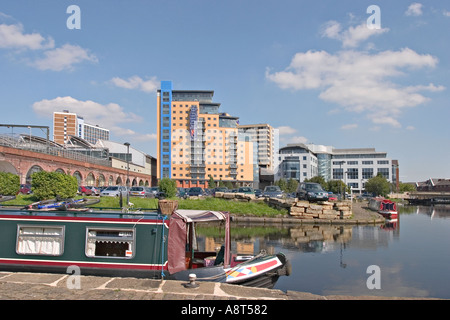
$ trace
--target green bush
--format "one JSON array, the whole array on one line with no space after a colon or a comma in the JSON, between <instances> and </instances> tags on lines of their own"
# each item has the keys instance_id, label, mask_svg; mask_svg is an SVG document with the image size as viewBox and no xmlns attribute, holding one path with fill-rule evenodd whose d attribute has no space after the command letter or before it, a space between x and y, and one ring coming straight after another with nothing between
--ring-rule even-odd
<instances>
[{"instance_id":1,"label":"green bush","mask_svg":"<svg viewBox=\"0 0 450 320\"><path fill-rule=\"evenodd\" d=\"M177 189L176 186L176 181L168 178L163 178L159 183L159 187L160 191L164 192L165 196L168 198L172 198L176 196Z\"/></svg>"},{"instance_id":2,"label":"green bush","mask_svg":"<svg viewBox=\"0 0 450 320\"><path fill-rule=\"evenodd\" d=\"M19 176L12 173L2 172L0 172L0 195L15 195L19 192L20 188L20 183Z\"/></svg>"},{"instance_id":3,"label":"green bush","mask_svg":"<svg viewBox=\"0 0 450 320\"><path fill-rule=\"evenodd\" d=\"M70 198L75 196L77 192L78 186L77 179L72 176L57 172L51 172L39 171L41 172L36 172L31 175L32 181L32 189L33 193L37 199L41 200L45 199L49 199L57 197L64 198Z\"/></svg>"}]
</instances>

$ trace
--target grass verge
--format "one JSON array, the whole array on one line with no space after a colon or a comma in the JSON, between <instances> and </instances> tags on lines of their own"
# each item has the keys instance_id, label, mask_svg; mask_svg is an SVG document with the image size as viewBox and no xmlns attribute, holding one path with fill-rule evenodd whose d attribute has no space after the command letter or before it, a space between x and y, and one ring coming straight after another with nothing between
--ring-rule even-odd
<instances>
[{"instance_id":1,"label":"grass verge","mask_svg":"<svg viewBox=\"0 0 450 320\"><path fill-rule=\"evenodd\" d=\"M242 202L208 197L203 199L177 199L179 209L205 210L226 211L235 214L259 216L269 216L273 217L288 214L287 210L280 210L273 208L262 202ZM136 209L138 208L151 210L158 208L158 199L146 198L130 197L130 201ZM16 199L2 203L6 205L24 206L32 203L38 201L33 195L24 195L18 194ZM115 208L120 209L120 205L119 198L115 197L101 197L100 202L92 206L94 208ZM123 199L123 205L126 206L126 199Z\"/></svg>"}]
</instances>

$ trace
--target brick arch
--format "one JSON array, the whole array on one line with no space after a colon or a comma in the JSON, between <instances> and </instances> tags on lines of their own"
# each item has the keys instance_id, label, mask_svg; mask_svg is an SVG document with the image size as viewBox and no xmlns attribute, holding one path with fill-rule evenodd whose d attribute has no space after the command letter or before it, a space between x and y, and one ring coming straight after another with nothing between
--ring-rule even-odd
<instances>
[{"instance_id":1,"label":"brick arch","mask_svg":"<svg viewBox=\"0 0 450 320\"><path fill-rule=\"evenodd\" d=\"M76 177L78 182L78 185L82 185L83 183L83 177L82 173L78 170L77 170L73 172L72 176Z\"/></svg>"},{"instance_id":2,"label":"brick arch","mask_svg":"<svg viewBox=\"0 0 450 320\"><path fill-rule=\"evenodd\" d=\"M19 173L19 172L15 167L14 165L8 162L4 161L0 161L0 172L4 172L11 173L18 175Z\"/></svg>"},{"instance_id":3,"label":"brick arch","mask_svg":"<svg viewBox=\"0 0 450 320\"><path fill-rule=\"evenodd\" d=\"M47 171L43 169L42 166L38 165L34 164L36 165L29 166L31 167L27 170L26 177L26 183L31 183L31 175L36 172L43 171Z\"/></svg>"},{"instance_id":4,"label":"brick arch","mask_svg":"<svg viewBox=\"0 0 450 320\"><path fill-rule=\"evenodd\" d=\"M89 172L86 176L85 181L84 183L89 186L95 186L96 179L94 174L91 172Z\"/></svg>"}]
</instances>

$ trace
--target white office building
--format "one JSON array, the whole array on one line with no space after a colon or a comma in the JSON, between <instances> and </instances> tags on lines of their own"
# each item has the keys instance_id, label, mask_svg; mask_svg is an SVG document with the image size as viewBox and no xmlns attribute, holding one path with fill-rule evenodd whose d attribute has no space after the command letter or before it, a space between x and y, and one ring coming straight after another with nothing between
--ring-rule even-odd
<instances>
[{"instance_id":1,"label":"white office building","mask_svg":"<svg viewBox=\"0 0 450 320\"><path fill-rule=\"evenodd\" d=\"M386 152L380 152L372 148L337 149L331 146L308 144L289 144L285 147L279 149L279 169L275 179L278 180L282 178L287 179L293 178L300 182L315 176L322 176L326 181L333 180L342 180L357 193L364 192L364 186L368 179L381 174L390 182L394 183L398 183L398 161L388 158Z\"/></svg>"}]
</instances>

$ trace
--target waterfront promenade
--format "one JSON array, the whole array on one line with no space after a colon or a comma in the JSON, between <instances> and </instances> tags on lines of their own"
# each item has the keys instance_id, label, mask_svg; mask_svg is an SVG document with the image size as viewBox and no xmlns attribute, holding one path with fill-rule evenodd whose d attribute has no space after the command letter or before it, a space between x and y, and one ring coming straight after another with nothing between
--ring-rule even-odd
<instances>
[{"instance_id":1,"label":"waterfront promenade","mask_svg":"<svg viewBox=\"0 0 450 320\"><path fill-rule=\"evenodd\" d=\"M206 300L251 300L255 301L312 300L407 300L416 298L367 296L346 296L338 295L322 296L305 292L289 291L285 292L273 289L253 288L228 284L208 282L197 282L198 288L185 288L186 282L170 280L160 280L129 278L123 278L88 276L80 276L77 280L68 274L59 274L12 272L0 272L0 300Z\"/></svg>"}]
</instances>

